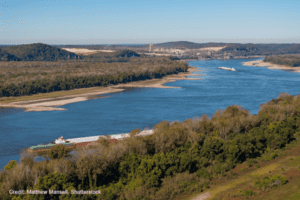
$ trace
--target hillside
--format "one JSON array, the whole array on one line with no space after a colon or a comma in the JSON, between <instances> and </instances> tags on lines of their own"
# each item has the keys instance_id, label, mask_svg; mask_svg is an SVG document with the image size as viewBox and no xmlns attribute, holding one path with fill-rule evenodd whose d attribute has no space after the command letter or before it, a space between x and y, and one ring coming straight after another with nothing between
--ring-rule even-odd
<instances>
[{"instance_id":1,"label":"hillside","mask_svg":"<svg viewBox=\"0 0 300 200\"><path fill-rule=\"evenodd\" d=\"M0 49L0 61L21 61L21 59L16 57L16 56L13 55L5 51Z\"/></svg>"},{"instance_id":2,"label":"hillside","mask_svg":"<svg viewBox=\"0 0 300 200\"><path fill-rule=\"evenodd\" d=\"M3 47L2 50L3 51L7 53L7 56L5 53L3 57L0 58L6 59L4 58L6 57L13 58L12 56L19 58L14 60L31 61L52 61L76 59L80 58L79 56L75 54L50 45L39 43L34 43L36 44L31 44L12 46Z\"/></svg>"}]
</instances>

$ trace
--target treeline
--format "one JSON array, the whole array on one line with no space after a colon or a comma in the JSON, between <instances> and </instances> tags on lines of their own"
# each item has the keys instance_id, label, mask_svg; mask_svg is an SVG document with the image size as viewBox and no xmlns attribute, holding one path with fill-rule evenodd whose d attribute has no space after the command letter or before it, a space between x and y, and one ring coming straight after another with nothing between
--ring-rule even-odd
<instances>
[{"instance_id":1,"label":"treeline","mask_svg":"<svg viewBox=\"0 0 300 200\"><path fill-rule=\"evenodd\" d=\"M111 84L123 83L154 78L160 78L168 74L172 74L187 71L188 65L184 62L168 59L170 58L140 58L136 57L125 63L113 63L91 62L0 62L0 97L18 96L64 90L97 86L105 86ZM132 52L125 51L121 55L128 53L132 55Z\"/></svg>"},{"instance_id":2,"label":"treeline","mask_svg":"<svg viewBox=\"0 0 300 200\"><path fill-rule=\"evenodd\" d=\"M296 55L285 55L271 56L267 56L264 58L264 62L270 62L274 64L284 65L293 67L297 67L300 66L300 54Z\"/></svg>"},{"instance_id":3,"label":"treeline","mask_svg":"<svg viewBox=\"0 0 300 200\"><path fill-rule=\"evenodd\" d=\"M295 54L300 53L300 44L228 44L227 47L219 51L220 52L232 53L233 55L238 56L259 55L267 55L265 56L272 55L291 54Z\"/></svg>"},{"instance_id":4,"label":"treeline","mask_svg":"<svg viewBox=\"0 0 300 200\"><path fill-rule=\"evenodd\" d=\"M110 63L115 62L127 62L131 60L128 58L135 57L146 57L141 55L133 51L127 49L123 50L120 50L113 52L100 52L89 55L82 56L82 60L84 61L101 62L106 62Z\"/></svg>"},{"instance_id":5,"label":"treeline","mask_svg":"<svg viewBox=\"0 0 300 200\"><path fill-rule=\"evenodd\" d=\"M7 46L2 48L0 52L0 61L49 61L68 60L72 60L79 59L82 58L74 53L70 52L69 52L59 48L45 44L40 43L37 43L33 44L20 45L12 46Z\"/></svg>"},{"instance_id":6,"label":"treeline","mask_svg":"<svg viewBox=\"0 0 300 200\"><path fill-rule=\"evenodd\" d=\"M248 110L236 105L230 106L223 110L218 110L209 118L206 114L200 118L188 119L182 122L173 122L163 121L154 126L154 135L142 137L134 137L141 130L137 129L130 132L131 137L115 143L109 143L109 138L101 139L99 145L87 148L77 149L72 156L66 157L62 156L50 157L47 161L35 162L33 155L23 154L21 162L16 165L9 164L6 170L0 174L0 199L12 199L13 195L8 195L8 190L26 190L30 189L41 190L87 190L101 190L101 195L41 195L19 195L24 199L129 199L173 199L178 195L184 192L200 192L211 185L218 176L223 176L237 165L245 161L252 161L266 152L274 152L270 154L271 159L277 156L274 150L282 148L294 139L293 135L299 131L300 123L300 96L294 96L284 93L277 98L261 105L258 115L251 115ZM55 152L59 149L64 152L61 146L55 146L50 151Z\"/></svg>"}]
</instances>

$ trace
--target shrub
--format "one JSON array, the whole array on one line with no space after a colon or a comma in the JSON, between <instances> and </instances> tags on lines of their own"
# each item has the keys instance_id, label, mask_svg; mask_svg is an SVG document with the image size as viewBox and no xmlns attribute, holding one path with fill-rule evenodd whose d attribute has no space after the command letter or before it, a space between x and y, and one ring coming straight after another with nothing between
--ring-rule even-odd
<instances>
[{"instance_id":1,"label":"shrub","mask_svg":"<svg viewBox=\"0 0 300 200\"><path fill-rule=\"evenodd\" d=\"M241 170L242 172L246 170L244 168L240 168L240 172Z\"/></svg>"},{"instance_id":2,"label":"shrub","mask_svg":"<svg viewBox=\"0 0 300 200\"><path fill-rule=\"evenodd\" d=\"M255 192L250 189L249 189L247 190L246 190L242 192L242 196L247 197L247 198L253 196L257 195L256 194Z\"/></svg>"},{"instance_id":3,"label":"shrub","mask_svg":"<svg viewBox=\"0 0 300 200\"><path fill-rule=\"evenodd\" d=\"M8 162L8 164L3 168L6 170L7 170L11 169L17 165L17 161L16 160L12 160Z\"/></svg>"},{"instance_id":4,"label":"shrub","mask_svg":"<svg viewBox=\"0 0 300 200\"><path fill-rule=\"evenodd\" d=\"M276 153L271 153L269 159L270 157L270 160L274 159L279 156L278 155L277 153Z\"/></svg>"},{"instance_id":5,"label":"shrub","mask_svg":"<svg viewBox=\"0 0 300 200\"><path fill-rule=\"evenodd\" d=\"M249 159L246 164L247 164L248 167L252 167L254 163L255 164L258 162L254 159Z\"/></svg>"},{"instance_id":6,"label":"shrub","mask_svg":"<svg viewBox=\"0 0 300 200\"><path fill-rule=\"evenodd\" d=\"M48 150L47 155L50 159L56 159L63 158L68 156L68 150L66 146L64 145L55 145L53 146Z\"/></svg>"},{"instance_id":7,"label":"shrub","mask_svg":"<svg viewBox=\"0 0 300 200\"><path fill-rule=\"evenodd\" d=\"M267 190L265 189L270 188L280 186L285 184L289 181L288 180L285 176L281 175L271 175L268 177L263 177L262 180L255 180L254 184L254 188L255 187L261 190Z\"/></svg>"}]
</instances>

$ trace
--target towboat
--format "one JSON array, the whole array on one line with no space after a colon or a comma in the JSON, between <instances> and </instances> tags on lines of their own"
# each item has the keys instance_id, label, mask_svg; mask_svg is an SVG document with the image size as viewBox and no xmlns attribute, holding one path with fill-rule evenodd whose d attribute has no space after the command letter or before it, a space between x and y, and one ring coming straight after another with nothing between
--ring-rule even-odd
<instances>
[{"instance_id":1,"label":"towboat","mask_svg":"<svg viewBox=\"0 0 300 200\"><path fill-rule=\"evenodd\" d=\"M237 71L233 68L223 67L219 67L217 68L222 69L232 71Z\"/></svg>"}]
</instances>

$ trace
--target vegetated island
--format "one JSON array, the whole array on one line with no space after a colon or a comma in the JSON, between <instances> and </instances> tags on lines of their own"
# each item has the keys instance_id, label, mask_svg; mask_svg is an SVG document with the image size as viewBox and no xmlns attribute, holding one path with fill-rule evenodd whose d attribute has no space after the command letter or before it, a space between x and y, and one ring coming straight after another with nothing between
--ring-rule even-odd
<instances>
[{"instance_id":1,"label":"vegetated island","mask_svg":"<svg viewBox=\"0 0 300 200\"><path fill-rule=\"evenodd\" d=\"M300 72L300 54L292 54L290 55L283 55L271 56L267 56L263 59L265 60L256 60L242 63L244 64L242 65L253 66L261 66L266 67L270 69L275 69L286 70L294 72Z\"/></svg>"},{"instance_id":2,"label":"vegetated island","mask_svg":"<svg viewBox=\"0 0 300 200\"><path fill-rule=\"evenodd\" d=\"M58 48L43 44L33 44L29 45L25 45L4 47L1 51L3 56L0 63L0 107L11 107L24 108L28 111L40 111L63 110L65 108L55 108L70 103L88 100L91 98L96 98L97 95L123 91L127 87L143 87L174 88L162 85L177 80L192 80L200 78L186 78L186 76L193 76L192 72L196 69L189 66L186 62L174 59L174 57L150 57L145 55L141 55L131 50L107 51L102 51L86 55L82 54L78 55Z\"/></svg>"},{"instance_id":3,"label":"vegetated island","mask_svg":"<svg viewBox=\"0 0 300 200\"><path fill-rule=\"evenodd\" d=\"M129 137L112 144L108 138L103 137L94 145L75 149L72 155L68 153L66 145L54 145L47 153L46 160L39 162L35 161L35 155L24 152L19 163L11 160L0 173L0 199L45 199L49 200L68 199L126 199L141 199L156 200L196 198L193 199L243 199L253 197L266 200L299 199L300 179L300 95L294 96L282 92L277 98L260 105L260 109L257 115L250 114L248 110L238 105L232 105L223 110L218 110L210 117L204 114L199 118L187 119L182 122L173 122L163 121L153 126L153 134L141 137L135 137L142 131L138 129L132 130ZM101 194L94 195L82 194L71 194L71 191L101 191ZM28 194L26 190L46 191L44 195L36 194ZM65 192L62 194L49 194L51 189ZM21 195L17 193L22 190L26 191ZM16 192L10 195L9 190Z\"/></svg>"}]
</instances>

